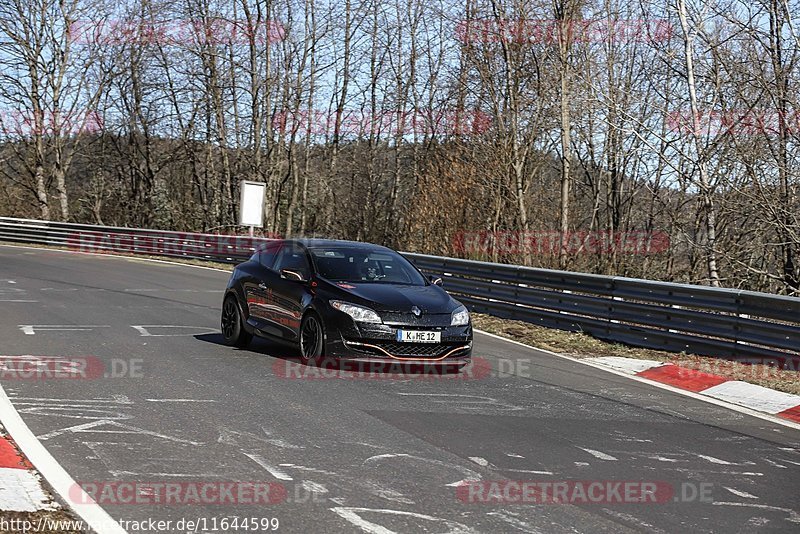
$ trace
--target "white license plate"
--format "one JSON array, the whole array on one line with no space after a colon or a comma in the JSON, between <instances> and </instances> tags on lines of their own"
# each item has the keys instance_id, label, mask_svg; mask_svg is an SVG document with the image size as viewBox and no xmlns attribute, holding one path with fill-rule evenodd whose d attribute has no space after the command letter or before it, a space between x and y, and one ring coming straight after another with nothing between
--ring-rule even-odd
<instances>
[{"instance_id":1,"label":"white license plate","mask_svg":"<svg viewBox=\"0 0 800 534\"><path fill-rule=\"evenodd\" d=\"M401 342L422 343L441 343L441 332L431 331L403 330L397 330L397 341Z\"/></svg>"}]
</instances>

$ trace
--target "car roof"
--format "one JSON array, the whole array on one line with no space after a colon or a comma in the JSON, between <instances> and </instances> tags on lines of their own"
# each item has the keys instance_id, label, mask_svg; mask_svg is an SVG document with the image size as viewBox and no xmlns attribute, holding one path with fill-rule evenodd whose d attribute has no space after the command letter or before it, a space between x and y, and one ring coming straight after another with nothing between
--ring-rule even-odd
<instances>
[{"instance_id":1,"label":"car roof","mask_svg":"<svg viewBox=\"0 0 800 534\"><path fill-rule=\"evenodd\" d=\"M296 243L305 246L306 248L329 247L354 247L366 250L392 250L387 247L375 244L355 241L328 239L312 238L301 238L297 239L289 239L281 240L285 243Z\"/></svg>"}]
</instances>

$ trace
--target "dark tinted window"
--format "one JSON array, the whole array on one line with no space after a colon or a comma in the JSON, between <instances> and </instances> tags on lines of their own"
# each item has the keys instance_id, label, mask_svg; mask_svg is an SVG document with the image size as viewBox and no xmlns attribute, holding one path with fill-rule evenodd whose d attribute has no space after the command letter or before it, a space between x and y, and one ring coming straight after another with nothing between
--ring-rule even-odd
<instances>
[{"instance_id":1,"label":"dark tinted window","mask_svg":"<svg viewBox=\"0 0 800 534\"><path fill-rule=\"evenodd\" d=\"M388 283L412 285L426 285L425 279L409 262L398 253L388 250L379 250L362 248L355 246L334 246L332 247L312 247L310 251L317 266L320 276L335 282L355 282Z\"/></svg>"},{"instance_id":2,"label":"dark tinted window","mask_svg":"<svg viewBox=\"0 0 800 534\"><path fill-rule=\"evenodd\" d=\"M275 263L276 258L280 249L281 243L272 243L265 246L259 253L259 261L261 265L269 269L272 269Z\"/></svg>"},{"instance_id":3,"label":"dark tinted window","mask_svg":"<svg viewBox=\"0 0 800 534\"><path fill-rule=\"evenodd\" d=\"M274 269L277 271L284 269L295 271L303 275L304 278L310 278L311 273L305 250L299 247L287 245L282 248L278 256Z\"/></svg>"}]
</instances>

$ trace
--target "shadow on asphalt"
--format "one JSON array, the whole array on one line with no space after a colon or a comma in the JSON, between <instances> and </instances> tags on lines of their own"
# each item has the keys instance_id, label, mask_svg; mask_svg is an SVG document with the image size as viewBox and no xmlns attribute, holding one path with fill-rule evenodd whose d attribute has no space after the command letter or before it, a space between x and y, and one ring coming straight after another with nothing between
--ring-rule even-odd
<instances>
[{"instance_id":1,"label":"shadow on asphalt","mask_svg":"<svg viewBox=\"0 0 800 534\"><path fill-rule=\"evenodd\" d=\"M241 351L258 353L278 359L289 360L299 360L299 350L289 345L285 345L259 337L254 337L251 343L245 348L240 348L227 346L221 333L214 333L212 334L201 334L193 336L196 340L212 344L219 345L233 351Z\"/></svg>"},{"instance_id":2,"label":"shadow on asphalt","mask_svg":"<svg viewBox=\"0 0 800 534\"><path fill-rule=\"evenodd\" d=\"M249 346L245 348L232 347L225 345L223 336L219 333L201 334L193 336L196 340L221 346L229 350L251 352L260 354L295 365L303 365L310 368L322 368L328 371L334 371L354 373L362 373L414 375L449 375L458 374L461 369L457 366L436 366L420 364L406 364L391 360L375 363L364 363L324 358L304 364L300 363L299 352L297 348L255 336Z\"/></svg>"}]
</instances>

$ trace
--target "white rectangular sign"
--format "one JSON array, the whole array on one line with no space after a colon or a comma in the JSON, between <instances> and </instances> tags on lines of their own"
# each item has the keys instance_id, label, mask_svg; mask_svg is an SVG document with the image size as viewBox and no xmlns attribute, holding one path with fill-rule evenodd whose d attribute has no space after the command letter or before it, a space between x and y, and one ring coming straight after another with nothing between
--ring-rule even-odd
<instances>
[{"instance_id":1,"label":"white rectangular sign","mask_svg":"<svg viewBox=\"0 0 800 534\"><path fill-rule=\"evenodd\" d=\"M266 184L258 182L246 181L241 181L240 214L239 220L241 226L263 227L264 207L264 203Z\"/></svg>"}]
</instances>

